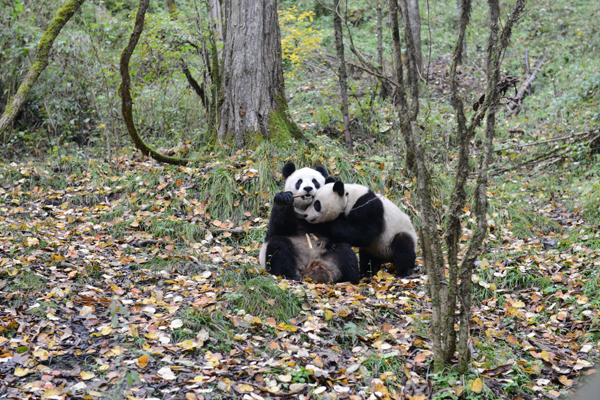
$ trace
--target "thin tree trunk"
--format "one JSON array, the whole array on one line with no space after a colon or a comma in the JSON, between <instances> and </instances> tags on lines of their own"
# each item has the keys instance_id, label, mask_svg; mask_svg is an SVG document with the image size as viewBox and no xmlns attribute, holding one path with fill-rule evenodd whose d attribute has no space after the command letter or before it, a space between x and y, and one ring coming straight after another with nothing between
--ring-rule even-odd
<instances>
[{"instance_id":1,"label":"thin tree trunk","mask_svg":"<svg viewBox=\"0 0 600 400\"><path fill-rule=\"evenodd\" d=\"M50 24L41 39L37 49L35 60L21 84L16 94L8 103L0 121L0 133L4 132L10 126L27 97L33 86L49 62L49 54L55 40L65 25L79 9L86 0L69 0L58 12L56 16Z\"/></svg>"},{"instance_id":2,"label":"thin tree trunk","mask_svg":"<svg viewBox=\"0 0 600 400\"><path fill-rule=\"evenodd\" d=\"M349 129L348 105L347 84L347 74L345 61L343 37L342 24L342 19L340 13L339 6L340 0L334 0L334 9L335 11L333 21L334 21L335 39L337 55L339 64L338 75L340 87L341 109L343 120L344 136L348 153L352 153L352 140Z\"/></svg>"},{"instance_id":3,"label":"thin tree trunk","mask_svg":"<svg viewBox=\"0 0 600 400\"><path fill-rule=\"evenodd\" d=\"M403 105L403 102L406 102L406 96L404 90L404 84L402 60L402 54L398 18L398 5L397 0L388 0L388 6L391 22L392 40L396 82L398 83L396 91L398 94L396 101L400 104L401 109L408 111L408 105ZM413 175L415 171L415 158L414 147L412 143L412 135L403 135L406 143L405 160L407 170ZM410 129L410 120L407 114L405 117L402 111L401 122L404 125L403 132L408 132Z\"/></svg>"},{"instance_id":4,"label":"thin tree trunk","mask_svg":"<svg viewBox=\"0 0 600 400\"><path fill-rule=\"evenodd\" d=\"M289 115L284 86L280 36L277 13L277 0L230 0L225 8L226 18L226 28L224 52L223 83L223 101L220 113L220 122L217 139L221 142L234 142L238 149L248 145L255 145L264 140L288 140L292 138L302 139L302 133Z\"/></svg>"},{"instance_id":5,"label":"thin tree trunk","mask_svg":"<svg viewBox=\"0 0 600 400\"><path fill-rule=\"evenodd\" d=\"M136 16L134 28L127 46L121 53L120 62L120 73L122 81L120 87L120 93L122 104L122 114L129 134L135 145L144 155L149 156L158 161L178 165L185 165L191 160L166 156L160 153L145 143L138 133L133 120L132 104L133 102L130 91L131 78L129 72L129 62L141 35L143 30L145 15L149 4L149 0L140 0L139 7Z\"/></svg>"},{"instance_id":6,"label":"thin tree trunk","mask_svg":"<svg viewBox=\"0 0 600 400\"><path fill-rule=\"evenodd\" d=\"M456 0L457 6L457 13L459 22L462 14L463 0ZM462 44L463 50L462 48L463 57L466 57L467 55L466 39L466 35L464 35L462 40Z\"/></svg>"},{"instance_id":7,"label":"thin tree trunk","mask_svg":"<svg viewBox=\"0 0 600 400\"><path fill-rule=\"evenodd\" d=\"M173 19L177 19L177 7L175 1L176 0L166 0L166 2L169 13Z\"/></svg>"},{"instance_id":8,"label":"thin tree trunk","mask_svg":"<svg viewBox=\"0 0 600 400\"><path fill-rule=\"evenodd\" d=\"M382 5L382 0L377 0L377 26L376 31L378 44L377 49L377 57L378 67L383 70L383 47L382 22L383 18Z\"/></svg>"},{"instance_id":9,"label":"thin tree trunk","mask_svg":"<svg viewBox=\"0 0 600 400\"><path fill-rule=\"evenodd\" d=\"M385 75L383 60L383 54L384 50L383 45L383 34L382 30L383 20L383 13L382 0L377 0L377 26L376 31L378 44L377 49L377 59L379 72L384 75ZM387 84L384 80L380 80L380 96L382 100L386 99L388 95L388 89Z\"/></svg>"},{"instance_id":10,"label":"thin tree trunk","mask_svg":"<svg viewBox=\"0 0 600 400\"><path fill-rule=\"evenodd\" d=\"M419 9L419 0L407 0L408 11L408 16L410 21L411 29L415 51L415 59L419 75L422 75L423 63L422 51L421 46L421 25Z\"/></svg>"}]
</instances>

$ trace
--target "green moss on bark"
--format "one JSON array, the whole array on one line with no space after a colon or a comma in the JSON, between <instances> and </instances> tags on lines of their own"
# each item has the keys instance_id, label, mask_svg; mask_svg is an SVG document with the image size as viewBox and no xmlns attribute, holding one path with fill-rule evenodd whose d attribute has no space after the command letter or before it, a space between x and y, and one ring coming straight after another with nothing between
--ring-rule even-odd
<instances>
[{"instance_id":1,"label":"green moss on bark","mask_svg":"<svg viewBox=\"0 0 600 400\"><path fill-rule=\"evenodd\" d=\"M64 26L86 0L69 0L59 11L43 35L37 48L35 63L32 65L20 86L15 96L11 98L0 120L0 133L8 129L22 105L25 101L34 84L48 64L49 54L54 41Z\"/></svg>"}]
</instances>

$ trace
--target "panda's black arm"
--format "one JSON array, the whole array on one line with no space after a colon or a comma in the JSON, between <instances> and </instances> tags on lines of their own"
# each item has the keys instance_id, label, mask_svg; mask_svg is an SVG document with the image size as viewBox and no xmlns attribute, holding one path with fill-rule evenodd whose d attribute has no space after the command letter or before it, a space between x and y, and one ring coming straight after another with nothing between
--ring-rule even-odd
<instances>
[{"instance_id":1,"label":"panda's black arm","mask_svg":"<svg viewBox=\"0 0 600 400\"><path fill-rule=\"evenodd\" d=\"M327 237L332 241L338 243L347 243L352 246L365 247L369 246L377 235L381 233L383 225L371 220L359 220L359 223L343 215L333 221L319 224L314 224L314 230L318 233L322 234Z\"/></svg>"},{"instance_id":2,"label":"panda's black arm","mask_svg":"<svg viewBox=\"0 0 600 400\"><path fill-rule=\"evenodd\" d=\"M292 236L297 234L299 228L302 220L298 219L296 216L293 204L293 194L290 192L280 192L275 195L274 202L269 221L266 238L273 236Z\"/></svg>"},{"instance_id":3,"label":"panda's black arm","mask_svg":"<svg viewBox=\"0 0 600 400\"><path fill-rule=\"evenodd\" d=\"M347 243L353 246L366 247L372 243L376 236L380 234L385 228L383 203L372 192L358 199L347 216L343 214L336 219L330 222L314 225L314 230L326 236L333 241L339 243Z\"/></svg>"}]
</instances>

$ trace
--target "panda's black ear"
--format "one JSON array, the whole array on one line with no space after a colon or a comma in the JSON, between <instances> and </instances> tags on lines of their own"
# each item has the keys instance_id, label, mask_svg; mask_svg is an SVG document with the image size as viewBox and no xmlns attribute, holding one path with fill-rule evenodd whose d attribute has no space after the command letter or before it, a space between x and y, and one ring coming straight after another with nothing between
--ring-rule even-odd
<instances>
[{"instance_id":1,"label":"panda's black ear","mask_svg":"<svg viewBox=\"0 0 600 400\"><path fill-rule=\"evenodd\" d=\"M325 181L325 184L331 183L335 183L336 182L336 178L332 176L328 176Z\"/></svg>"},{"instance_id":2,"label":"panda's black ear","mask_svg":"<svg viewBox=\"0 0 600 400\"><path fill-rule=\"evenodd\" d=\"M285 164L282 169L282 174L285 179L287 179L291 174L295 172L296 168L294 163L293 162L289 162Z\"/></svg>"},{"instance_id":3,"label":"panda's black ear","mask_svg":"<svg viewBox=\"0 0 600 400\"><path fill-rule=\"evenodd\" d=\"M344 186L343 182L338 180L334 183L333 188L334 193L336 193L341 197L343 197L345 193Z\"/></svg>"},{"instance_id":4,"label":"panda's black ear","mask_svg":"<svg viewBox=\"0 0 600 400\"><path fill-rule=\"evenodd\" d=\"M326 179L329 175L326 169L326 168L321 165L320 165L316 167L316 171L317 171L322 174Z\"/></svg>"}]
</instances>

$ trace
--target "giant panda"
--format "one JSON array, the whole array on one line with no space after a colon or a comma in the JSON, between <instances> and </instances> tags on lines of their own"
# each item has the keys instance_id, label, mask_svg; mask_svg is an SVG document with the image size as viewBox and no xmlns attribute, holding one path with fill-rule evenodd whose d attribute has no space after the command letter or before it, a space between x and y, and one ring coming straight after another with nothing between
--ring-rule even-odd
<instances>
[{"instance_id":1,"label":"giant panda","mask_svg":"<svg viewBox=\"0 0 600 400\"><path fill-rule=\"evenodd\" d=\"M384 262L393 262L398 277L405 277L411 275L415 266L417 239L417 235L409 217L396 206L393 202L381 195L376 194L365 186L354 184L348 184L338 181L323 186L315 195L311 205L305 210L305 218L308 223L315 224L317 231L329 238L355 246L359 246L360 269L361 277L369 277L376 273Z\"/></svg>"},{"instance_id":2,"label":"giant panda","mask_svg":"<svg viewBox=\"0 0 600 400\"><path fill-rule=\"evenodd\" d=\"M347 282L358 283L359 277L358 263L356 255L350 245L314 234L314 227L304 220L304 213L312 201L312 197L325 183L329 173L324 167L296 169L295 164L291 162L284 165L282 169L282 174L285 179L285 191L275 195L266 235L259 256L260 263L269 273L296 280L310 278L317 282Z\"/></svg>"}]
</instances>

